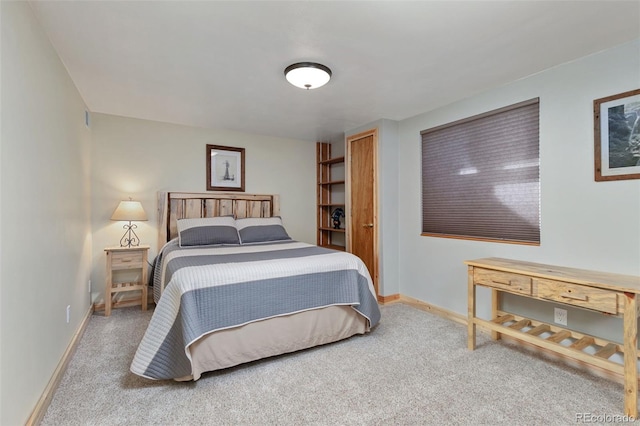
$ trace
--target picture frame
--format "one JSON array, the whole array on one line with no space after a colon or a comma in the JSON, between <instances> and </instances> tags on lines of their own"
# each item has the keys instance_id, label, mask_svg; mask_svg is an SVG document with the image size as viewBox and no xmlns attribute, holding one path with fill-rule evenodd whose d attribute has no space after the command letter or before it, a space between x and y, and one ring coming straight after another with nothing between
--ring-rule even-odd
<instances>
[{"instance_id":1,"label":"picture frame","mask_svg":"<svg viewBox=\"0 0 640 426\"><path fill-rule=\"evenodd\" d=\"M207 190L212 191L234 191L245 192L245 148L240 148L206 144L206 164Z\"/></svg>"},{"instance_id":2,"label":"picture frame","mask_svg":"<svg viewBox=\"0 0 640 426\"><path fill-rule=\"evenodd\" d=\"M609 181L633 179L640 179L640 89L638 89L594 100L594 139L595 181Z\"/></svg>"}]
</instances>

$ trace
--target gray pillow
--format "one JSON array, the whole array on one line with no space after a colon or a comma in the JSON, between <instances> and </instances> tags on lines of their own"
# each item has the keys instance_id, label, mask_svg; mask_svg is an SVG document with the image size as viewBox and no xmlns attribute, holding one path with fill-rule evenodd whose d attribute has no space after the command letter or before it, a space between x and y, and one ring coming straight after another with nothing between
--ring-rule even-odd
<instances>
[{"instance_id":1,"label":"gray pillow","mask_svg":"<svg viewBox=\"0 0 640 426\"><path fill-rule=\"evenodd\" d=\"M236 219L236 226L240 236L241 244L254 243L263 243L275 241L291 240L282 223L282 218L277 216L266 218L248 218Z\"/></svg>"},{"instance_id":2,"label":"gray pillow","mask_svg":"<svg viewBox=\"0 0 640 426\"><path fill-rule=\"evenodd\" d=\"M238 232L235 225L235 219L231 216L224 216L224 217L181 219L177 221L177 226L179 237L179 243L180 247L208 245L239 245L240 243Z\"/></svg>"}]
</instances>

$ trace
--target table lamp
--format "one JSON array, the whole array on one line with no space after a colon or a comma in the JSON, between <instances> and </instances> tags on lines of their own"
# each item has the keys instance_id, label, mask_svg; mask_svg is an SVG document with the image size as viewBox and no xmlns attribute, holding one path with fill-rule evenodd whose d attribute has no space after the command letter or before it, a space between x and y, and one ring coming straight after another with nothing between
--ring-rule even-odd
<instances>
[{"instance_id":1,"label":"table lamp","mask_svg":"<svg viewBox=\"0 0 640 426\"><path fill-rule=\"evenodd\" d=\"M132 224L132 221L148 221L147 216L140 202L131 200L131 198L127 201L121 201L116 209L113 213L110 219L116 221L126 221L130 222L122 227L126 230L120 241L120 247L126 247L139 246L140 241L134 229L138 228L136 224Z\"/></svg>"}]
</instances>

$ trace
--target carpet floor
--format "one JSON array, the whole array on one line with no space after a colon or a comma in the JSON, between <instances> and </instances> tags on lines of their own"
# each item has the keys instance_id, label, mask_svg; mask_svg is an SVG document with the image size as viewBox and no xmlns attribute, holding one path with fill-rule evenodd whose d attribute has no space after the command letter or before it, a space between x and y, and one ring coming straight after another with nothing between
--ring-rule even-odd
<instances>
[{"instance_id":1,"label":"carpet floor","mask_svg":"<svg viewBox=\"0 0 640 426\"><path fill-rule=\"evenodd\" d=\"M623 386L511 344L491 341L484 333L479 333L477 350L468 351L466 327L451 321L403 304L382 305L382 322L370 334L319 347L206 374L196 382L151 381L130 373L129 366L153 311L142 312L139 308L117 308L108 319L100 314L93 316L43 419L42 425L447 425L555 425L574 424L581 419L606 420L623 414Z\"/></svg>"}]
</instances>

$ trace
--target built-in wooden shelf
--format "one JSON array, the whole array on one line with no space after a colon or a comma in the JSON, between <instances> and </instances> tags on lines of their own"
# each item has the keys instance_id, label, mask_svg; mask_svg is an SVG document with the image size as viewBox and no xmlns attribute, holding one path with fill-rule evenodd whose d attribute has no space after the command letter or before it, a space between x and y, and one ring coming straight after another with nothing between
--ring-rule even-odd
<instances>
[{"instance_id":1,"label":"built-in wooden shelf","mask_svg":"<svg viewBox=\"0 0 640 426\"><path fill-rule=\"evenodd\" d=\"M317 245L323 247L344 251L345 236L346 234L345 229L341 228L337 229L333 227L332 214L336 208L341 208L344 210L346 206L344 202L333 202L333 196L334 186L345 185L345 179L334 179L332 176L332 170L333 166L344 164L345 156L331 158L331 143L317 142Z\"/></svg>"},{"instance_id":2,"label":"built-in wooden shelf","mask_svg":"<svg viewBox=\"0 0 640 426\"><path fill-rule=\"evenodd\" d=\"M324 160L319 160L318 163L324 165L329 164L333 164L344 163L344 156L340 157L337 157Z\"/></svg>"},{"instance_id":3,"label":"built-in wooden shelf","mask_svg":"<svg viewBox=\"0 0 640 426\"><path fill-rule=\"evenodd\" d=\"M320 227L319 229L323 231L328 231L341 233L345 233L347 231L343 228L340 228L338 229L330 227Z\"/></svg>"},{"instance_id":4,"label":"built-in wooden shelf","mask_svg":"<svg viewBox=\"0 0 640 426\"><path fill-rule=\"evenodd\" d=\"M323 247L335 250L341 251L345 251L347 249L343 246L332 244L328 244L323 246L321 247Z\"/></svg>"}]
</instances>

